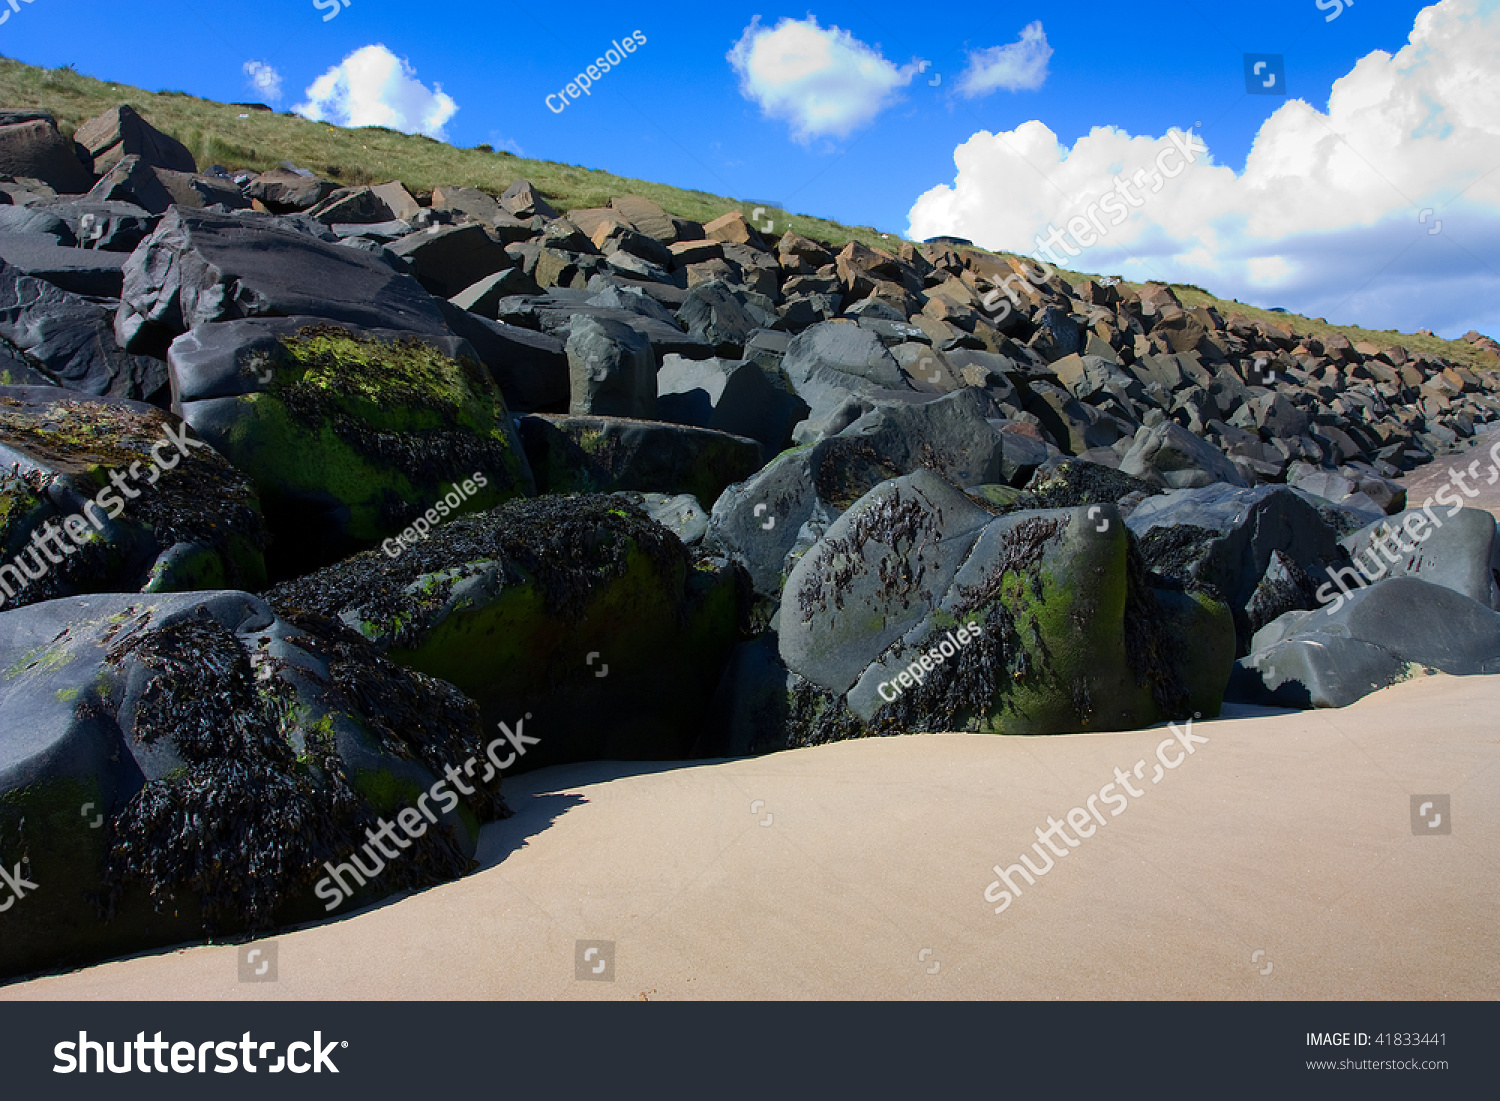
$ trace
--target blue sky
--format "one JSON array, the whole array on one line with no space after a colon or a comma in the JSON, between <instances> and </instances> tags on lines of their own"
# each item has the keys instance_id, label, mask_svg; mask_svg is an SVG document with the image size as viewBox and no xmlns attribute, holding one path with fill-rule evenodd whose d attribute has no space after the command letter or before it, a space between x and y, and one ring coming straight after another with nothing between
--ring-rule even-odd
<instances>
[{"instance_id":1,"label":"blue sky","mask_svg":"<svg viewBox=\"0 0 1500 1101\"><path fill-rule=\"evenodd\" d=\"M1251 3L917 5L912 3L507 5L456 0L436 8L380 0L196 0L138 0L134 4L33 0L0 25L0 53L39 65L72 64L89 75L224 100L271 99L280 110L317 100L327 118L387 109L403 128L434 130L459 146L487 143L543 158L759 201L896 233L954 232L991 246L1031 252L1033 235L1084 210L1117 173L1147 162L1173 128L1193 131L1208 152L1183 175L1070 267L1193 282L1253 302L1380 328L1500 329L1500 172L1500 117L1499 0L1445 0L1418 20L1424 4L1394 0L1267 0ZM594 59L638 29L648 41L559 114L544 102ZM1288 96L1246 94L1245 53L1282 54ZM280 87L251 85L247 62Z\"/></svg>"}]
</instances>

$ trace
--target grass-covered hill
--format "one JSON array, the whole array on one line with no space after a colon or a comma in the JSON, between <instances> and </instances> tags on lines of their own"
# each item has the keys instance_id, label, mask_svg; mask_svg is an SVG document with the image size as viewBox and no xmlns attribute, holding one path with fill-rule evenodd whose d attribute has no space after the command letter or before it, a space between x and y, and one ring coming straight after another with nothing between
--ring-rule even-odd
<instances>
[{"instance_id":1,"label":"grass-covered hill","mask_svg":"<svg viewBox=\"0 0 1500 1101\"><path fill-rule=\"evenodd\" d=\"M188 145L199 164L265 170L287 160L350 186L399 179L416 195L442 185L475 187L498 194L520 177L530 179L552 204L562 210L606 205L612 195L644 195L678 216L705 222L736 208L750 218L756 203L611 174L601 170L519 157L484 146L462 149L419 135L407 135L381 127L343 128L246 104L223 104L173 91L155 92L85 76L68 67L47 70L0 56L0 106L43 109L53 114L64 132L124 101L130 103L153 125ZM1480 369L1495 369L1497 360L1469 343L1430 335L1371 330L1255 308L1232 300L1223 300L1194 285L1172 285L1184 306L1215 306L1225 317L1238 313L1307 335L1321 336L1333 331L1380 348L1398 343L1408 350ZM874 247L888 246L900 235L806 215L778 212L773 213L778 233L785 228L838 247L854 239Z\"/></svg>"}]
</instances>

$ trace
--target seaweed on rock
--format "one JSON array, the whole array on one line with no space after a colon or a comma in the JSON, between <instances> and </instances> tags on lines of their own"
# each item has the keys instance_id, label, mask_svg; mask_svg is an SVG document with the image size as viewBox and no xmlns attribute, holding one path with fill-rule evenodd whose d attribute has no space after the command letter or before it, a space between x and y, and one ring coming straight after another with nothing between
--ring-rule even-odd
<instances>
[{"instance_id":1,"label":"seaweed on rock","mask_svg":"<svg viewBox=\"0 0 1500 1101\"><path fill-rule=\"evenodd\" d=\"M196 897L207 934L242 928L252 934L273 926L286 904L312 885L326 861L339 862L366 842L365 830L377 827L377 816L339 756L330 724L287 730L292 690L280 681L262 682L236 636L205 612L155 629L139 628L120 637L107 654L112 665L138 661L149 673L125 735L146 746L167 740L183 764L146 784L110 822L103 908L112 914L129 888L143 887L159 911L185 894ZM445 753L457 763L482 747L476 710L454 690L377 659L355 636L303 621L331 659L334 691L349 698L352 716L378 735L388 748L436 766ZM462 874L471 864L447 830L432 830L383 873L382 886L395 890L424 886ZM504 812L497 795L486 794L487 808Z\"/></svg>"},{"instance_id":2,"label":"seaweed on rock","mask_svg":"<svg viewBox=\"0 0 1500 1101\"><path fill-rule=\"evenodd\" d=\"M365 621L396 625L392 638L396 645L415 648L425 635L430 614L443 606L455 585L494 564L508 584L528 575L538 584L547 610L570 622L580 617L599 584L625 575L633 551L643 553L665 577L684 576L690 564L688 552L677 538L622 495L514 499L494 509L449 520L424 541L393 558L377 550L359 553L309 576L285 582L265 594L267 599L282 615L305 611L332 617L345 608L356 608ZM415 592L413 583L439 574L440 581Z\"/></svg>"}]
</instances>

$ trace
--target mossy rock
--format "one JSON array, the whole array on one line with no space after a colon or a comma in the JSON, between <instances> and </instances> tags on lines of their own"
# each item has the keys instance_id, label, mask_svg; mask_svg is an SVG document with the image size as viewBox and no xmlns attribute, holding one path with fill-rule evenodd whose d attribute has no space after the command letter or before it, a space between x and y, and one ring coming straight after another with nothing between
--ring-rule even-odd
<instances>
[{"instance_id":1,"label":"mossy rock","mask_svg":"<svg viewBox=\"0 0 1500 1101\"><path fill-rule=\"evenodd\" d=\"M380 330L358 331L304 318L228 322L201 326L175 341L169 354L175 405L190 424L251 479L262 499L268 523L279 538L269 561L274 577L291 576L372 546L400 532L466 481L481 473L486 483L455 506L444 504L440 514L480 510L535 490L533 477L500 392L470 346L463 340Z\"/></svg>"},{"instance_id":2,"label":"mossy rock","mask_svg":"<svg viewBox=\"0 0 1500 1101\"><path fill-rule=\"evenodd\" d=\"M686 756L700 730L703 712L733 645L739 641L748 595L741 573L724 561L694 558L678 539L622 494L521 499L484 513L456 518L395 559L370 551L271 590L267 597L279 610L335 617L356 628L390 659L454 684L478 703L487 729L524 722L527 735L541 739L510 767L513 771L566 761L602 758L666 759Z\"/></svg>"},{"instance_id":3,"label":"mossy rock","mask_svg":"<svg viewBox=\"0 0 1500 1101\"><path fill-rule=\"evenodd\" d=\"M241 592L133 596L113 594L49 601L0 615L0 688L0 858L38 886L9 910L0 944L0 976L13 976L182 941L254 933L327 915L327 896L316 889L328 863L345 863L368 844L367 832L434 789L448 765L484 760L485 740L474 705L452 687L384 660L342 624L313 617L278 619L260 599ZM492 770L487 783L460 793L432 827L341 905L343 909L461 875L471 868L480 822L507 814Z\"/></svg>"},{"instance_id":4,"label":"mossy rock","mask_svg":"<svg viewBox=\"0 0 1500 1101\"><path fill-rule=\"evenodd\" d=\"M190 435L180 421L156 407L115 399L91 398L55 387L0 388L0 495L0 585L7 589L0 603L11 608L63 596L94 592L166 592L225 587L262 588L267 580L264 555L269 539L250 481L210 447ZM79 539L46 537L46 531L60 529L71 516ZM34 548L33 536L43 537L51 552Z\"/></svg>"},{"instance_id":5,"label":"mossy rock","mask_svg":"<svg viewBox=\"0 0 1500 1101\"><path fill-rule=\"evenodd\" d=\"M844 515L791 571L780 621L780 653L793 678L787 745L873 734L947 730L1032 734L1128 729L1195 714L1217 714L1234 660L1234 630L1228 607L1202 594L1155 590L1116 507L1108 504L992 515L956 488L925 471L884 484ZM932 668L906 672L925 655Z\"/></svg>"}]
</instances>

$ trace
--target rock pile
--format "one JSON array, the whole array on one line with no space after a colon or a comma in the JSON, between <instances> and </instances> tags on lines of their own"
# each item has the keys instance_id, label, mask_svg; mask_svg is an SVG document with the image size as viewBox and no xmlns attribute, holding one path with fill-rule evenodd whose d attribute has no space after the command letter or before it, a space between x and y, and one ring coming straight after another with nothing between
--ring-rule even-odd
<instances>
[{"instance_id":1,"label":"rock pile","mask_svg":"<svg viewBox=\"0 0 1500 1101\"><path fill-rule=\"evenodd\" d=\"M1394 346L1354 344L1185 303L1171 287L1063 280L955 240L834 248L789 231L771 240L736 211L701 225L635 195L561 213L524 179L495 195L471 188L342 187L289 165L261 174L200 168L185 148L123 105L66 136L41 112L0 115L0 861L36 887L5 914L0 974L320 916L311 887L392 816L414 837L427 793L453 785L423 844L354 894L357 904L468 869L479 823L505 813L496 787L458 769L503 729L513 769L599 757L660 758L757 752L860 735L955 729L1027 734L1120 729L1216 711L1225 697L1335 706L1422 667L1474 673L1496 666L1500 591L1494 520L1453 493L1439 537L1375 572L1389 525L1433 513L1394 480L1460 447L1500 410L1491 377Z\"/></svg>"}]
</instances>

